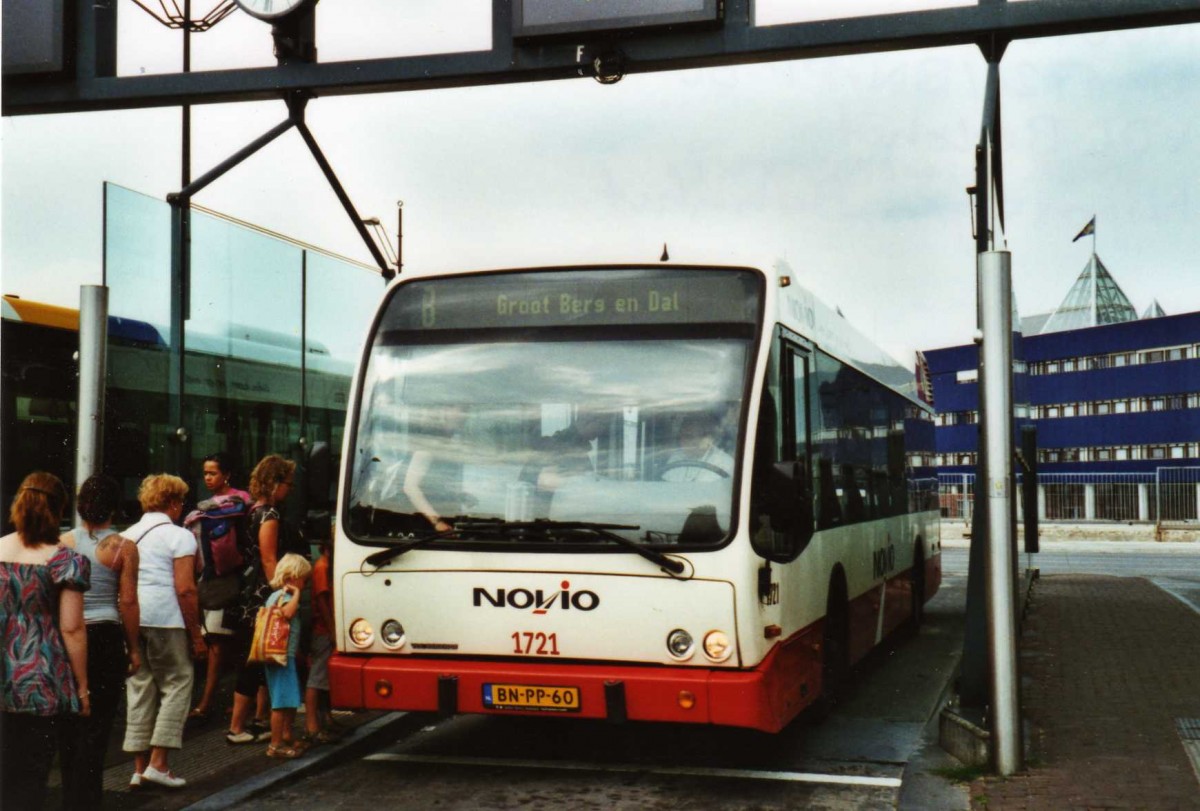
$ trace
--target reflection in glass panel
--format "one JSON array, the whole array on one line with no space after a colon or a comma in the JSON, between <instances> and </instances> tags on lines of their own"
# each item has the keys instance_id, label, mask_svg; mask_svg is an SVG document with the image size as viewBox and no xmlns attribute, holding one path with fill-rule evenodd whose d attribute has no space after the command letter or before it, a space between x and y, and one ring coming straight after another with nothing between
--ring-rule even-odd
<instances>
[{"instance_id":1,"label":"reflection in glass panel","mask_svg":"<svg viewBox=\"0 0 1200 811\"><path fill-rule=\"evenodd\" d=\"M385 287L378 270L309 250L306 263L306 324L305 421L304 432L308 445L310 475L316 473L309 496L310 509L330 510L336 500L337 479L351 378L362 351L364 340Z\"/></svg>"},{"instance_id":2,"label":"reflection in glass panel","mask_svg":"<svg viewBox=\"0 0 1200 811\"><path fill-rule=\"evenodd\" d=\"M230 457L235 486L246 488L252 465L269 452L294 457L303 432L301 401L305 383L319 429L308 438L323 439L339 450L350 375L359 345L383 287L378 276L354 264L316 255L310 267L310 353L302 353L304 250L295 244L198 210L192 213L190 311L185 326L183 425L186 429L184 470L171 469L178 441L169 411L171 212L167 203L108 184L105 190L106 283L111 291L104 467L123 483L125 501L117 523L131 523L141 513L135 498L140 480L149 473L169 471L183 476L197 501L207 495L200 473L204 456L221 451ZM303 489L297 487L287 506L289 518L298 519L305 510ZM302 376L302 360L307 358L311 373L307 381Z\"/></svg>"},{"instance_id":3,"label":"reflection in glass panel","mask_svg":"<svg viewBox=\"0 0 1200 811\"><path fill-rule=\"evenodd\" d=\"M190 311L185 330L184 424L191 434L187 480L197 484L204 456L221 451L232 456L237 485L246 486L249 472L260 457L274 452L288 457L300 436L302 251L299 247L231 222L194 211L192 221Z\"/></svg>"},{"instance_id":4,"label":"reflection in glass panel","mask_svg":"<svg viewBox=\"0 0 1200 811\"><path fill-rule=\"evenodd\" d=\"M110 184L105 184L105 282L109 289L109 322L104 447L104 467L122 484L123 500L117 519L118 524L132 523L141 513L136 496L141 479L149 473L167 470L174 429L169 420L169 378L171 222L170 208L165 202Z\"/></svg>"},{"instance_id":5,"label":"reflection in glass panel","mask_svg":"<svg viewBox=\"0 0 1200 811\"><path fill-rule=\"evenodd\" d=\"M421 515L466 516L479 519L593 521L637 527L621 533L645 543L715 543L730 528L737 428L751 342L734 338L572 341L562 340L374 347L366 377L350 503L352 532L365 535L428 529ZM703 524L714 530L689 534L689 528Z\"/></svg>"},{"instance_id":6,"label":"reflection in glass panel","mask_svg":"<svg viewBox=\"0 0 1200 811\"><path fill-rule=\"evenodd\" d=\"M760 280L750 272L705 270L667 272L645 268L515 272L422 280L398 287L380 317L357 398L358 415L345 517L351 537L393 536L485 521L493 529L468 531L472 539L491 533L493 541L549 531L543 538L570 543L716 544L732 529L736 448L761 302Z\"/></svg>"},{"instance_id":7,"label":"reflection in glass panel","mask_svg":"<svg viewBox=\"0 0 1200 811\"><path fill-rule=\"evenodd\" d=\"M153 324L167 338L170 316L171 209L165 202L106 182L105 187L105 283L109 288L109 311L112 316L135 318Z\"/></svg>"}]
</instances>

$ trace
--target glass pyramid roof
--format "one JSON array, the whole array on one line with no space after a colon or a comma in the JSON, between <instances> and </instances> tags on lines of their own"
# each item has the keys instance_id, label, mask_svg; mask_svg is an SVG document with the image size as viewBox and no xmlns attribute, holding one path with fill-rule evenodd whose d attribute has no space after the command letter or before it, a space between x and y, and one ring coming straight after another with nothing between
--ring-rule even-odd
<instances>
[{"instance_id":1,"label":"glass pyramid roof","mask_svg":"<svg viewBox=\"0 0 1200 811\"><path fill-rule=\"evenodd\" d=\"M1039 334L1058 332L1095 326L1137 320L1136 310L1097 255L1093 253L1089 261L1059 306L1046 321Z\"/></svg>"},{"instance_id":2,"label":"glass pyramid roof","mask_svg":"<svg viewBox=\"0 0 1200 811\"><path fill-rule=\"evenodd\" d=\"M1155 298L1143 313L1141 317L1142 320L1163 317L1167 315L1159 303Z\"/></svg>"}]
</instances>

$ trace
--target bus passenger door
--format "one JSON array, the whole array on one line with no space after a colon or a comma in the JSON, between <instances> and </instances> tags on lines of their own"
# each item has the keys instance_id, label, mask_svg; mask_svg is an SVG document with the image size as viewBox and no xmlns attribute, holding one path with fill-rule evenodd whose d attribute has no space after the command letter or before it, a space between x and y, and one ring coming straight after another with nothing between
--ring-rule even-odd
<instances>
[{"instance_id":1,"label":"bus passenger door","mask_svg":"<svg viewBox=\"0 0 1200 811\"><path fill-rule=\"evenodd\" d=\"M770 561L785 562L795 559L803 550L813 535L813 516L809 446L808 394L810 359L808 351L781 340L774 346L761 402L752 486L753 521L751 527L753 549Z\"/></svg>"}]
</instances>

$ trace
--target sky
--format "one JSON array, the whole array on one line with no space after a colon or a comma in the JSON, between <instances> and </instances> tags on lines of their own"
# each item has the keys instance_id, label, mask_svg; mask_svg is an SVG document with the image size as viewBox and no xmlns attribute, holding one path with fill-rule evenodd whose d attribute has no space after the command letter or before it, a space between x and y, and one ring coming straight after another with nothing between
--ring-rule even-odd
<instances>
[{"instance_id":1,"label":"sky","mask_svg":"<svg viewBox=\"0 0 1200 811\"><path fill-rule=\"evenodd\" d=\"M307 122L360 213L394 227L396 200L404 200L404 272L572 263L656 261L665 242L674 261L698 263L789 261L799 280L907 366L916 350L968 343L975 328L974 248L966 187L973 184L986 66L977 48L965 46L625 77L609 87L590 79L318 99L309 103ZM1200 24L1014 42L1001 62L1007 239L1013 255L1014 288L1022 316L1054 309L1089 260L1092 240L1070 241L1095 214L1097 252L1140 313L1156 298L1168 314L1200 310L1200 126ZM179 187L180 110L165 109L3 118L0 130L0 288L27 298L77 307L79 285L101 283L102 183L106 180L161 199ZM195 197L202 205L362 261L372 259L298 136L291 131ZM489 34L488 0L322 0L317 35L321 61L486 48ZM193 108L193 176L205 171L286 117L282 100ZM193 69L273 65L269 27L238 12L193 41ZM173 72L181 65L180 39L130 3L120 6L120 74ZM821 16L822 3L763 1L759 21L784 22ZM838 7L863 11L951 5L943 0L845 0Z\"/></svg>"}]
</instances>

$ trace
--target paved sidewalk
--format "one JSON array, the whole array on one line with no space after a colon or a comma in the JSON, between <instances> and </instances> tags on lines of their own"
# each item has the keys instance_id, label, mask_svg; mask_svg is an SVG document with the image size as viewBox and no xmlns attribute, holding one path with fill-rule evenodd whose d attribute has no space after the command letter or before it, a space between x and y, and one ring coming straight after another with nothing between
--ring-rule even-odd
<instances>
[{"instance_id":1,"label":"paved sidewalk","mask_svg":"<svg viewBox=\"0 0 1200 811\"><path fill-rule=\"evenodd\" d=\"M184 747L170 756L171 771L189 781L183 789L173 790L147 785L133 790L128 786L133 769L131 755L122 751L125 712L123 700L106 752L103 803L104 811L173 811L204 803L213 798L243 799L247 793L262 789L276 780L287 779L298 770L327 767L401 735L409 726L422 723L422 716L379 712L336 713L335 720L346 732L341 743L313 748L302 757L294 760L282 760L265 757L266 743L229 745L225 737L229 719L228 709L232 702L233 674L228 671L221 676L217 689L213 715L202 721L190 720L184 730ZM61 808L61 776L57 763L50 773L46 809ZM197 699L202 688L203 665L199 663L194 695ZM304 716L301 712L296 719L296 733L303 732ZM227 807L231 802L225 802L218 807Z\"/></svg>"},{"instance_id":2,"label":"paved sidewalk","mask_svg":"<svg viewBox=\"0 0 1200 811\"><path fill-rule=\"evenodd\" d=\"M380 744L380 740L398 736L404 724L416 718L393 713L362 712L339 715L339 721L346 731L343 740L336 744L314 747L302 757L292 760L282 760L265 757L266 743L235 745L227 744L225 723L209 723L201 727L191 725L186 729L183 749L172 754L170 764L173 772L189 781L182 789L169 789L148 785L133 789L128 786L132 771L132 757L120 751L120 740L110 745L104 779L103 808L107 811L133 811L137 810L174 811L205 803L213 797L230 797L236 801L281 779L294 775L297 770L329 765ZM51 774L46 809L61 808L60 775L56 767ZM297 722L297 732L303 730L303 715ZM228 807L231 802L223 802L218 807Z\"/></svg>"},{"instance_id":3,"label":"paved sidewalk","mask_svg":"<svg viewBox=\"0 0 1200 811\"><path fill-rule=\"evenodd\" d=\"M984 811L1095 809L1200 809L1200 762L1194 766L1187 752L1200 753L1200 741L1184 742L1200 731L1200 615L1145 579L1081 575L1044 576L1035 585L1023 636L1021 658L1022 698L1032 746L1027 771L1008 779L984 778L971 784L972 808Z\"/></svg>"}]
</instances>

